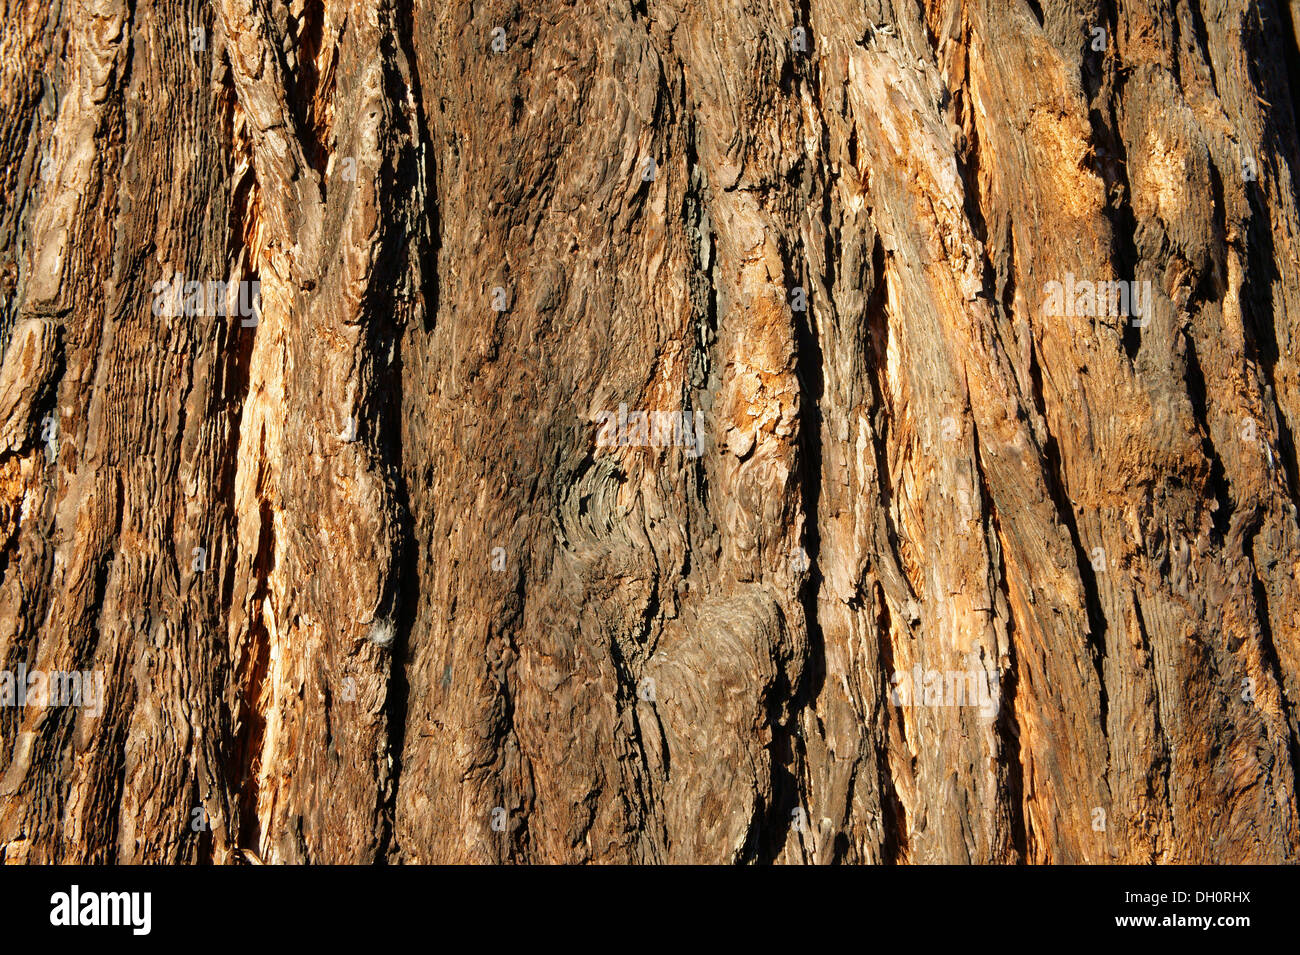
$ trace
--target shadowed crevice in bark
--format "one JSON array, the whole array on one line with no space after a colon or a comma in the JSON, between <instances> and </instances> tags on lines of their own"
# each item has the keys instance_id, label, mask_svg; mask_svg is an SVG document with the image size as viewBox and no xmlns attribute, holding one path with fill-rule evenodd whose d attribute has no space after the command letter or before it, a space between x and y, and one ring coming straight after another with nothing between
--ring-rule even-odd
<instances>
[{"instance_id":1,"label":"shadowed crevice in bark","mask_svg":"<svg viewBox=\"0 0 1300 955\"><path fill-rule=\"evenodd\" d=\"M1300 717L1297 713L1297 702L1288 691L1285 669L1276 645L1274 632L1270 617L1270 601L1267 588L1259 572L1258 565L1259 560L1254 539L1258 531L1257 527L1246 533L1243 542L1243 550L1250 562L1252 593L1255 616L1259 629L1261 647L1269 675L1276 685L1281 704L1281 715L1288 731L1289 765L1284 767L1291 777L1291 785L1295 785L1297 772L1300 767Z\"/></svg>"},{"instance_id":2,"label":"shadowed crevice in bark","mask_svg":"<svg viewBox=\"0 0 1300 955\"><path fill-rule=\"evenodd\" d=\"M260 607L269 594L267 579L273 566L274 539L273 518L268 505L264 501L261 510L261 524L255 568L258 581L251 598L252 622L247 642L235 669L235 683L244 689L233 721L236 730L230 776L240 795L239 806L238 847L257 851L262 843L261 823L258 808L260 789L259 777L264 768L261 757L267 723L266 685L271 653L269 630L260 618Z\"/></svg>"},{"instance_id":3,"label":"shadowed crevice in bark","mask_svg":"<svg viewBox=\"0 0 1300 955\"><path fill-rule=\"evenodd\" d=\"M1207 494L1216 504L1213 516L1213 532L1220 547L1227 545L1236 505L1226 478L1223 462L1215 448L1210 436L1206 386L1195 346L1190 337L1185 337L1186 359L1186 378L1189 398L1200 432L1202 449L1208 468L1206 488Z\"/></svg>"}]
</instances>

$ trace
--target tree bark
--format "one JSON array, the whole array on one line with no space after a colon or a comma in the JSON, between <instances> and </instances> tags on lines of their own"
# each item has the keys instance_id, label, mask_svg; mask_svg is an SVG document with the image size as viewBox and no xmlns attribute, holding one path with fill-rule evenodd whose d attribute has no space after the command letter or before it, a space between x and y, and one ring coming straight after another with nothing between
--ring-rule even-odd
<instances>
[{"instance_id":1,"label":"tree bark","mask_svg":"<svg viewBox=\"0 0 1300 955\"><path fill-rule=\"evenodd\" d=\"M884 0L549 2L377 0L0 0L0 668L103 676L103 705L0 705L0 859L6 862L639 862L924 863L1281 862L1300 856L1300 542L1298 473L1300 292L1300 3L1277 0Z\"/></svg>"}]
</instances>

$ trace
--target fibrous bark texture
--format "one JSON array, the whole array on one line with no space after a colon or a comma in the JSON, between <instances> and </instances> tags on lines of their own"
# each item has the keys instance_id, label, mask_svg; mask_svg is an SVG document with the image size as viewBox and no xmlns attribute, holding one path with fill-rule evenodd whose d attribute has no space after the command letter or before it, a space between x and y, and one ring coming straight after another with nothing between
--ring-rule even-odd
<instances>
[{"instance_id":1,"label":"fibrous bark texture","mask_svg":"<svg viewBox=\"0 0 1300 955\"><path fill-rule=\"evenodd\" d=\"M481 0L0 0L0 858L7 862L528 862L1035 863L1295 861L1300 854L1300 534L1296 436L1300 429L1300 61L1295 0L634 0L630 3Z\"/></svg>"}]
</instances>

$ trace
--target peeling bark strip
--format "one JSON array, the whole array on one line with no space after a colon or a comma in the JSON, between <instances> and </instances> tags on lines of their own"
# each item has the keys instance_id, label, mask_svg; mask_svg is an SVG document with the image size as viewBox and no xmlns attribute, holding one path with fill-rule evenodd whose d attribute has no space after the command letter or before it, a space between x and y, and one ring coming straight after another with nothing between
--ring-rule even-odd
<instances>
[{"instance_id":1,"label":"peeling bark strip","mask_svg":"<svg viewBox=\"0 0 1300 955\"><path fill-rule=\"evenodd\" d=\"M0 0L0 673L25 696L0 707L0 859L6 862L1283 862L1300 857L1295 771L1300 764L1300 363L1300 12L1275 0L758 2L600 4L314 0ZM33 674L79 674L99 692L28 706Z\"/></svg>"}]
</instances>

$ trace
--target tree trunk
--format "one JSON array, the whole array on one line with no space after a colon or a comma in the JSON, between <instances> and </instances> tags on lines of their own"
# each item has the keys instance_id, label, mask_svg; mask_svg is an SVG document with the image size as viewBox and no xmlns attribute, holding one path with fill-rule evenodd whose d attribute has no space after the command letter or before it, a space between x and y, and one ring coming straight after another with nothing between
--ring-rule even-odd
<instances>
[{"instance_id":1,"label":"tree trunk","mask_svg":"<svg viewBox=\"0 0 1300 955\"><path fill-rule=\"evenodd\" d=\"M0 858L7 862L1278 862L1300 857L1300 525L1295 435L1300 427L1300 65L1298 0L841 0L600 3L376 0L0 0L0 668Z\"/></svg>"}]
</instances>

